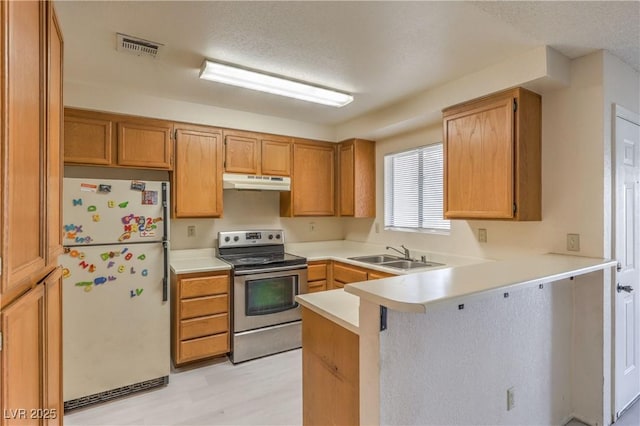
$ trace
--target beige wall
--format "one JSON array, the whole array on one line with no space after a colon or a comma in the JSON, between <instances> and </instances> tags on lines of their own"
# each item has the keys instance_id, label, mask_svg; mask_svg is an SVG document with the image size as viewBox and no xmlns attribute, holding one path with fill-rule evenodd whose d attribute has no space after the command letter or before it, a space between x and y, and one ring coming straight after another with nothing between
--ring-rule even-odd
<instances>
[{"instance_id":1,"label":"beige wall","mask_svg":"<svg viewBox=\"0 0 640 426\"><path fill-rule=\"evenodd\" d=\"M578 233L581 237L581 254L588 256L603 256L602 238L603 228L603 175L604 171L602 137L602 54L594 54L571 62L571 87L545 93L543 97L542 162L542 222L471 221L459 220L451 221L451 235L436 235L383 230L383 159L385 154L423 145L442 141L442 131L439 125L378 141L376 150L377 170L377 222L380 233L375 232L374 221L348 221L345 226L346 237L353 240L395 245L404 244L410 248L500 259L517 256L527 253L555 252L566 253L566 233ZM478 227L488 230L488 243L478 243L476 237Z\"/></svg>"}]
</instances>

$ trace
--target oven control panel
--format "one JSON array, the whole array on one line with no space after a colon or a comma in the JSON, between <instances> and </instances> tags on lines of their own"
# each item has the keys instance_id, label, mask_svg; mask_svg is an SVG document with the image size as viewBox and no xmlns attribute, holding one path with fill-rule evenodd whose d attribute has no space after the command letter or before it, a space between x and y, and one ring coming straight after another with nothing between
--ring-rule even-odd
<instances>
[{"instance_id":1,"label":"oven control panel","mask_svg":"<svg viewBox=\"0 0 640 426\"><path fill-rule=\"evenodd\" d=\"M247 231L224 231L218 233L218 248L235 247L242 247L262 245L280 245L284 244L284 230L251 230Z\"/></svg>"}]
</instances>

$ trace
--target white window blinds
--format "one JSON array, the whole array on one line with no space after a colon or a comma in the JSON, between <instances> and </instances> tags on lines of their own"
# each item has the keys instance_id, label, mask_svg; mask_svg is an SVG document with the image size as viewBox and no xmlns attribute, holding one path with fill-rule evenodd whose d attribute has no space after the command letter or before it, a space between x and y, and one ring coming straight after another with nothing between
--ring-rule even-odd
<instances>
[{"instance_id":1,"label":"white window blinds","mask_svg":"<svg viewBox=\"0 0 640 426\"><path fill-rule=\"evenodd\" d=\"M443 219L443 144L439 143L403 152L386 155L384 163L384 182L385 227L443 231L449 231L451 221Z\"/></svg>"}]
</instances>

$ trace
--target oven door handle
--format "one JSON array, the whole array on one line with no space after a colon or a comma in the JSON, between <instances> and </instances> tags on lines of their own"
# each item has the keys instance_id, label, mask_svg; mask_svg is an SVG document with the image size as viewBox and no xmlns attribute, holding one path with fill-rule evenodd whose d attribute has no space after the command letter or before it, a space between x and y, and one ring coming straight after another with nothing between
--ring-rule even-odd
<instances>
[{"instance_id":1,"label":"oven door handle","mask_svg":"<svg viewBox=\"0 0 640 426\"><path fill-rule=\"evenodd\" d=\"M306 270L308 265L304 264L302 265L297 265L285 267L266 268L260 269L255 269L239 271L234 271L234 275L236 276L249 275L265 273L285 271L298 270Z\"/></svg>"}]
</instances>

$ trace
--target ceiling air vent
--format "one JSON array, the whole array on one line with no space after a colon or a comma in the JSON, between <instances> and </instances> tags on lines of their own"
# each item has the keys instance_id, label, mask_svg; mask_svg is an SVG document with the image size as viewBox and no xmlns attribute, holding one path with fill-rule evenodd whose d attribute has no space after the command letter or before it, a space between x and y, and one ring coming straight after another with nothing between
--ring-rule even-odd
<instances>
[{"instance_id":1,"label":"ceiling air vent","mask_svg":"<svg viewBox=\"0 0 640 426\"><path fill-rule=\"evenodd\" d=\"M149 56L155 58L163 45L159 43L154 42L134 37L119 33L117 33L117 51L125 52L137 55L138 56Z\"/></svg>"}]
</instances>

